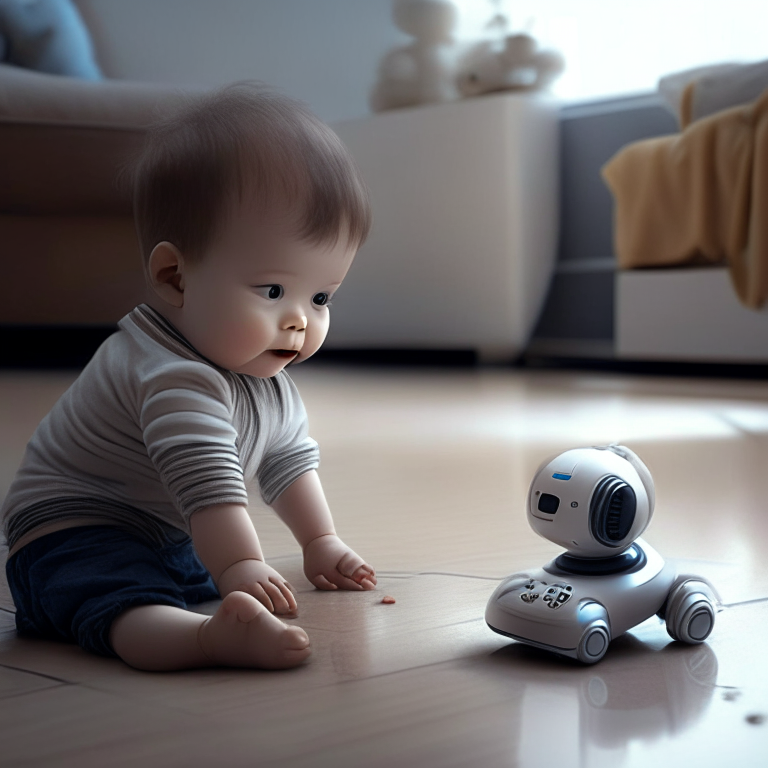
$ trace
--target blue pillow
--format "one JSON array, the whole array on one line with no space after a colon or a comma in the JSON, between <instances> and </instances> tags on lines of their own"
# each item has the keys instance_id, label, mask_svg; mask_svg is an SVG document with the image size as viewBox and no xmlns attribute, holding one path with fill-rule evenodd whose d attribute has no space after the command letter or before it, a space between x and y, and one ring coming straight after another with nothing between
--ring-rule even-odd
<instances>
[{"instance_id":1,"label":"blue pillow","mask_svg":"<svg viewBox=\"0 0 768 768\"><path fill-rule=\"evenodd\" d=\"M77 9L70 0L0 0L0 61L44 72L93 80L101 79L102 75L99 67L95 60L90 35Z\"/></svg>"}]
</instances>

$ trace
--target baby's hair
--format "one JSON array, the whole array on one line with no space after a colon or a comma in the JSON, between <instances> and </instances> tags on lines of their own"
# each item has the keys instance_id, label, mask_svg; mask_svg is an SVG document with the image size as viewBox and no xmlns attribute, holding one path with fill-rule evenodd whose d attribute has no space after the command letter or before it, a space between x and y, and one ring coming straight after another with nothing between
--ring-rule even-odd
<instances>
[{"instance_id":1,"label":"baby's hair","mask_svg":"<svg viewBox=\"0 0 768 768\"><path fill-rule=\"evenodd\" d=\"M178 111L150 127L143 148L130 171L135 219L142 254L146 264L155 245L164 240L172 243L193 260L200 257L235 204L247 199L264 215L289 213L289 221L299 239L330 246L344 237L353 248L363 244L369 232L371 216L367 189L351 156L337 135L302 103L254 82L232 84L204 96L190 97Z\"/></svg>"}]
</instances>

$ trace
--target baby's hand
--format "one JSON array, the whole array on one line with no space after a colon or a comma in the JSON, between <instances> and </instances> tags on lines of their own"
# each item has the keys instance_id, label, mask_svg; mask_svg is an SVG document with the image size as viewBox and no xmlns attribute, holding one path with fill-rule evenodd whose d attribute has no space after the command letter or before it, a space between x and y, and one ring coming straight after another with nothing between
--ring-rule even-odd
<instances>
[{"instance_id":1,"label":"baby's hand","mask_svg":"<svg viewBox=\"0 0 768 768\"><path fill-rule=\"evenodd\" d=\"M318 536L304 548L304 573L312 584L319 589L330 590L339 588L353 590L373 590L377 582L374 569L369 565L335 535Z\"/></svg>"},{"instance_id":2,"label":"baby's hand","mask_svg":"<svg viewBox=\"0 0 768 768\"><path fill-rule=\"evenodd\" d=\"M251 595L261 602L271 612L281 615L295 615L297 611L297 605L292 586L274 569L262 561L249 559L236 562L224 571L219 578L217 585L222 598L233 591L240 591Z\"/></svg>"}]
</instances>

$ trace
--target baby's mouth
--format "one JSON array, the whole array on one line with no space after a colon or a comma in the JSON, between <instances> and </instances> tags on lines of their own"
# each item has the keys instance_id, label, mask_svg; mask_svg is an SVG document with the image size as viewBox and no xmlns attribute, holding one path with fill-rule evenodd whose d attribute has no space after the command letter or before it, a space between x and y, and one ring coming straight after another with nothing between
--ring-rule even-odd
<instances>
[{"instance_id":1,"label":"baby's mouth","mask_svg":"<svg viewBox=\"0 0 768 768\"><path fill-rule=\"evenodd\" d=\"M292 359L298 355L298 350L278 349L274 349L269 351L276 356L283 359Z\"/></svg>"}]
</instances>

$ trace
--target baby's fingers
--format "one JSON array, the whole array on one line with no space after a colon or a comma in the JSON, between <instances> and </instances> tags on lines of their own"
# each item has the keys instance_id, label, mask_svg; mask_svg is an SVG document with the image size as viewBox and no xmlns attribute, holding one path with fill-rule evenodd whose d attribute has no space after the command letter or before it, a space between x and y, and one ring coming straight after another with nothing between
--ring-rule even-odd
<instances>
[{"instance_id":1,"label":"baby's fingers","mask_svg":"<svg viewBox=\"0 0 768 768\"><path fill-rule=\"evenodd\" d=\"M346 590L359 590L363 589L360 585L348 578L335 571L328 572L330 573L316 575L311 581L317 588L327 590L335 590L340 588Z\"/></svg>"},{"instance_id":2,"label":"baby's fingers","mask_svg":"<svg viewBox=\"0 0 768 768\"><path fill-rule=\"evenodd\" d=\"M288 588L282 588L280 584L271 581L255 582L252 593L270 612L282 615L296 613L296 604L295 599Z\"/></svg>"},{"instance_id":3,"label":"baby's fingers","mask_svg":"<svg viewBox=\"0 0 768 768\"><path fill-rule=\"evenodd\" d=\"M366 565L363 565L355 571L351 578L365 589L373 589L377 583L375 573L371 567Z\"/></svg>"},{"instance_id":4,"label":"baby's fingers","mask_svg":"<svg viewBox=\"0 0 768 768\"><path fill-rule=\"evenodd\" d=\"M275 609L270 595L261 583L257 582L252 585L251 589L247 590L254 597L266 607L270 612L274 613Z\"/></svg>"},{"instance_id":5,"label":"baby's fingers","mask_svg":"<svg viewBox=\"0 0 768 768\"><path fill-rule=\"evenodd\" d=\"M337 571L328 575L328 579L339 588L346 590L358 591L363 589L364 587L353 579L343 575Z\"/></svg>"},{"instance_id":6,"label":"baby's fingers","mask_svg":"<svg viewBox=\"0 0 768 768\"><path fill-rule=\"evenodd\" d=\"M365 563L361 557L351 550L347 550L340 558L336 566L339 573L348 578L354 579L356 573L362 569L369 569L372 573L373 569Z\"/></svg>"},{"instance_id":7,"label":"baby's fingers","mask_svg":"<svg viewBox=\"0 0 768 768\"><path fill-rule=\"evenodd\" d=\"M313 584L317 589L328 590L333 590L337 589L337 586L329 581L323 574L319 574L312 579Z\"/></svg>"},{"instance_id":8,"label":"baby's fingers","mask_svg":"<svg viewBox=\"0 0 768 768\"><path fill-rule=\"evenodd\" d=\"M362 586L366 589L373 589L377 583L374 569L366 563L355 553L350 551L341 558L337 566L337 570L345 577Z\"/></svg>"},{"instance_id":9,"label":"baby's fingers","mask_svg":"<svg viewBox=\"0 0 768 768\"><path fill-rule=\"evenodd\" d=\"M287 582L270 579L269 586L271 588L270 593L276 614L295 614L297 611L297 603L291 587Z\"/></svg>"}]
</instances>

